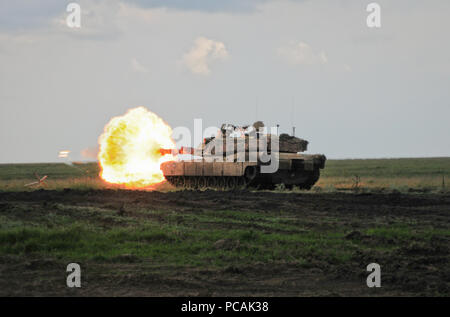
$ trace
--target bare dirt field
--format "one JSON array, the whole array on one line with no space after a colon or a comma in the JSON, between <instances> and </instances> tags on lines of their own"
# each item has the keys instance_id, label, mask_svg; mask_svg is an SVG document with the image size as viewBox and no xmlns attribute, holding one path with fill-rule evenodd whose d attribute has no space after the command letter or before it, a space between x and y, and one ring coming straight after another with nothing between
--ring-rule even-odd
<instances>
[{"instance_id":1,"label":"bare dirt field","mask_svg":"<svg viewBox=\"0 0 450 317\"><path fill-rule=\"evenodd\" d=\"M25 192L0 192L0 296L55 296L59 295L104 296L140 295L145 296L303 296L325 295L334 296L431 295L450 296L450 197L448 193L406 194L395 191L387 193L350 193L256 192L186 191L160 192L117 190L40 190ZM82 288L74 289L66 287L66 265L71 262L80 263L82 272ZM381 288L368 288L366 284L366 266L373 261L381 265Z\"/></svg>"}]
</instances>

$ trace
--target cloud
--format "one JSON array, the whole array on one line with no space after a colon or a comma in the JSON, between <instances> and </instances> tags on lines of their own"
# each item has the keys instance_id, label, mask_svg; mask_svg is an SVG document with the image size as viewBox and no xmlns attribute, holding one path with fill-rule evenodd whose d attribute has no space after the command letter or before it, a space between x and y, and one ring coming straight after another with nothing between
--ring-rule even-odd
<instances>
[{"instance_id":1,"label":"cloud","mask_svg":"<svg viewBox=\"0 0 450 317\"><path fill-rule=\"evenodd\" d=\"M352 71L352 67L350 65L346 64L344 64L343 67L344 71L347 72L351 72Z\"/></svg>"},{"instance_id":2,"label":"cloud","mask_svg":"<svg viewBox=\"0 0 450 317\"><path fill-rule=\"evenodd\" d=\"M155 15L155 10L144 8L130 4L120 2L118 8L117 18L122 19L131 19L134 21L142 22L147 23L152 22Z\"/></svg>"},{"instance_id":3,"label":"cloud","mask_svg":"<svg viewBox=\"0 0 450 317\"><path fill-rule=\"evenodd\" d=\"M184 55L182 60L184 64L189 70L195 74L207 75L211 72L210 68L210 64L228 58L229 54L225 47L224 43L205 38L206 37L200 37L195 40L194 45L189 52Z\"/></svg>"},{"instance_id":4,"label":"cloud","mask_svg":"<svg viewBox=\"0 0 450 317\"><path fill-rule=\"evenodd\" d=\"M177 10L211 12L254 12L261 5L271 0L222 0L218 1L206 0L134 0L129 0L125 2L132 3L140 7L149 8L165 8Z\"/></svg>"},{"instance_id":5,"label":"cloud","mask_svg":"<svg viewBox=\"0 0 450 317\"><path fill-rule=\"evenodd\" d=\"M132 58L131 63L131 67L133 71L140 73L148 73L148 69L141 64L136 58Z\"/></svg>"},{"instance_id":6,"label":"cloud","mask_svg":"<svg viewBox=\"0 0 450 317\"><path fill-rule=\"evenodd\" d=\"M319 52L315 52L312 47L308 44L301 41L297 43L292 42L285 46L278 48L277 51L278 55L284 59L288 62L294 65L308 65L327 64L328 60L327 56L324 51Z\"/></svg>"},{"instance_id":7,"label":"cloud","mask_svg":"<svg viewBox=\"0 0 450 317\"><path fill-rule=\"evenodd\" d=\"M13 1L0 1L0 29L13 30L19 30L33 28L44 25L49 24L51 18L56 16L62 12L65 12L67 3L57 0L32 1L26 0L17 0Z\"/></svg>"},{"instance_id":8,"label":"cloud","mask_svg":"<svg viewBox=\"0 0 450 317\"><path fill-rule=\"evenodd\" d=\"M29 0L16 0L12 1L2 0L0 3L0 29L7 30L19 30L34 29L46 26L52 23L52 20L62 15L67 16L66 7L70 2L75 2L80 4L83 11L86 7L108 4L114 10L117 5L121 6L147 9L163 8L171 10L186 11L192 11L212 13L220 12L233 13L251 13L257 11L259 7L269 2L274 2L275 0L220 0L215 1L211 0L94 0L77 0L72 1L50 0L31 1ZM142 18L147 19L147 13L140 14ZM137 14L138 10L134 10L133 14ZM303 0L289 0L292 1L305 1Z\"/></svg>"}]
</instances>

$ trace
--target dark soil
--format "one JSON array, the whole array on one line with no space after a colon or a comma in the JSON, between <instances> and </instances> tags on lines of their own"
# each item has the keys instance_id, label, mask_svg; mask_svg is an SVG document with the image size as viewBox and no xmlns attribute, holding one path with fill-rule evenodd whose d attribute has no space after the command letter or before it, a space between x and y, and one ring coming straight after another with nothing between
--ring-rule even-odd
<instances>
[{"instance_id":1,"label":"dark soil","mask_svg":"<svg viewBox=\"0 0 450 317\"><path fill-rule=\"evenodd\" d=\"M292 215L292 220L286 219L286 223L300 223L305 230L328 232L334 228L347 232L343 239L363 247L357 248L348 261L336 263L325 255L319 258L311 255L306 265L291 261L258 262L240 265L235 263L224 268L159 265L132 255L124 255L112 261L97 261L93 259L82 261L82 288L73 290L65 286L67 259L19 254L5 254L0 257L0 296L54 296L58 295L105 296L308 296L320 295L341 296L439 295L448 296L450 292L449 244L450 214L450 196L442 194L393 194L309 193L192 191L156 192L117 190L94 190L80 191L67 189L63 191L38 190L31 192L10 192L0 193L0 216L4 215L11 219L37 219L55 204L68 204L72 206L90 206L102 209L117 209L118 213L134 217L161 217L157 221L165 222L162 216L134 212L143 208L180 213L180 223L186 220L181 216L186 213L193 214L216 210L249 211L267 215ZM411 235L402 240L397 236L368 234L368 229L400 223L409 224L413 231ZM380 263L382 272L382 288L367 288L366 283L366 266L373 262ZM265 233L290 233L281 227L268 230L250 222L241 224L232 222L213 225L224 229L243 227ZM216 241L215 248L233 249L239 247L234 241ZM437 233L426 236L420 235L421 230L427 229ZM27 208L18 210L19 205ZM67 214L75 219L77 215ZM105 222L106 227L112 225Z\"/></svg>"}]
</instances>

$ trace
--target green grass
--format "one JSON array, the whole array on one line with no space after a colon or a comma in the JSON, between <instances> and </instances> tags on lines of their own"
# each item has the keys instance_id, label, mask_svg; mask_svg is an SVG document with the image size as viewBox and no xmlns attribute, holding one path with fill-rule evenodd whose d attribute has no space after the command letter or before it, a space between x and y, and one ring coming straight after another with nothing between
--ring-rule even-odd
<instances>
[{"instance_id":1,"label":"green grass","mask_svg":"<svg viewBox=\"0 0 450 317\"><path fill-rule=\"evenodd\" d=\"M327 160L325 169L321 176L326 177L352 177L356 175L363 177L380 177L385 178L408 177L440 177L443 175L450 177L450 157L443 157L441 158L409 158L387 159L356 159L334 160Z\"/></svg>"},{"instance_id":2,"label":"green grass","mask_svg":"<svg viewBox=\"0 0 450 317\"><path fill-rule=\"evenodd\" d=\"M186 231L186 228L165 227L161 228L143 226L139 228L126 228L103 230L74 225L66 228L55 228L51 229L24 227L0 231L0 254L39 255L46 257L51 256L66 259L99 259L112 260L121 255L130 254L139 258L146 258L157 264L165 264L169 263L181 265L221 266L227 264L241 265L246 263L299 259L304 258L312 251L330 255L336 255L336 260L339 261L337 254L343 259L343 254L348 250L341 235L333 235L309 233L286 235L278 234L262 235L258 233L245 230L212 230ZM229 239L235 243L239 243L224 249L215 247L215 242L223 239ZM305 247L298 249L299 244Z\"/></svg>"},{"instance_id":3,"label":"green grass","mask_svg":"<svg viewBox=\"0 0 450 317\"><path fill-rule=\"evenodd\" d=\"M336 226L339 219L331 215L325 215L311 227L311 219L305 219L294 214L280 211L267 213L247 211L214 210L192 211L168 211L137 208L130 214L121 216L117 214L117 210L103 207L67 205L59 203L31 206L19 203L0 216L0 255L12 254L25 256L52 257L67 260L73 259L111 262L118 261L125 255L135 257L137 261L147 260L157 265L168 265L210 267L240 266L253 263L288 262L307 267L332 264L346 263L352 256L356 250L394 251L401 245L413 240L427 241L436 236L450 236L450 230L427 227L417 222L405 221L388 224L375 219L365 224L369 227L360 232L366 238L354 240L345 238L347 234L353 231L347 220ZM389 239L394 240L394 244L389 244Z\"/></svg>"},{"instance_id":4,"label":"green grass","mask_svg":"<svg viewBox=\"0 0 450 317\"><path fill-rule=\"evenodd\" d=\"M321 176L315 188L328 191L351 189L355 184L355 175L360 177L359 187L365 189L382 189L397 190L406 192L411 189L423 191L437 191L450 189L450 157L442 158L410 158L388 159L361 159L327 160L325 169L321 172ZM36 181L34 173L38 173L41 177L48 174L45 188L60 190L65 188L84 189L123 188L123 186L108 184L99 178L99 167L97 163L76 164L72 165L52 163L43 163L41 164L0 164L0 190L7 191L14 191L35 190L37 187L24 187L25 184ZM164 191L172 190L168 184L159 184L153 188Z\"/></svg>"},{"instance_id":5,"label":"green grass","mask_svg":"<svg viewBox=\"0 0 450 317\"><path fill-rule=\"evenodd\" d=\"M388 277L398 270L397 263L408 268L424 263L432 263L413 271L415 275L427 269L446 272L443 268L448 261L448 244L450 232L440 200L448 199L443 195L401 195L401 203L388 201L388 206L379 205L373 198L392 195L359 195L305 194L267 195L280 197L274 207L264 208L257 206L226 205L216 201L210 205L208 199L202 204L182 197L187 193L169 193L163 194L118 192L100 192L70 191L66 193L53 193L54 201L48 192L34 193L36 199L28 198L29 194L0 193L0 261L25 261L36 259L51 259L54 263L82 262L110 268L112 275L147 271L164 273L169 269L187 277L193 271L213 270L217 272L245 272L246 268L293 267L300 274L309 270L337 276L344 274L356 279L368 263L381 261ZM66 179L56 177L54 188L59 189L68 184ZM410 199L423 200L424 205L404 205ZM214 200L222 197L222 193L214 193ZM246 197L237 195L237 199L244 201ZM436 294L447 294L444 288ZM181 204L173 200L181 197ZM193 205L182 205L183 200Z\"/></svg>"},{"instance_id":6,"label":"green grass","mask_svg":"<svg viewBox=\"0 0 450 317\"><path fill-rule=\"evenodd\" d=\"M360 180L358 185L362 189L383 189L396 190L406 192L410 190L418 190L426 192L435 191L448 191L450 188L450 158L445 157L441 158L410 158L388 159L362 159L328 160L326 163L326 167L322 172L316 187L327 190L346 189L351 189L355 184L355 176L359 176Z\"/></svg>"},{"instance_id":7,"label":"green grass","mask_svg":"<svg viewBox=\"0 0 450 317\"><path fill-rule=\"evenodd\" d=\"M45 189L55 189L60 190L65 188L82 189L96 189L107 188L111 187L99 178L99 167L97 163L80 163L71 165L59 163L40 163L38 164L0 164L0 190L7 191L27 191L34 190L41 187L39 186L25 187L25 185L36 181L35 173L40 177L47 175L48 179L45 182Z\"/></svg>"},{"instance_id":8,"label":"green grass","mask_svg":"<svg viewBox=\"0 0 450 317\"><path fill-rule=\"evenodd\" d=\"M159 214L163 217L159 220L144 218L137 221L135 217L117 216L115 211L88 207L73 207L58 205L57 210L46 216L30 218L24 221L17 221L18 216L14 211L9 218L3 215L0 233L0 255L14 254L19 255L30 255L68 259L87 259L113 261L123 255L132 255L140 259L148 259L156 264L165 264L220 267L228 265L240 265L258 262L283 261L293 261L306 264L311 256L331 258L335 262L344 261L351 253L350 243L343 238L345 233L333 231L327 232L306 230L301 226L295 225L289 226L284 223L285 219L244 212L239 213L231 211L206 212L200 215L189 213L172 213L147 210L136 211L136 217L152 214ZM261 225L258 229L250 228L255 224ZM219 245L221 240L225 240L224 245ZM182 224L177 223L182 219Z\"/></svg>"},{"instance_id":9,"label":"green grass","mask_svg":"<svg viewBox=\"0 0 450 317\"><path fill-rule=\"evenodd\" d=\"M41 176L48 175L50 179L62 179L88 177L97 177L99 172L99 168L97 163L80 163L71 165L60 163L35 163L33 164L0 164L0 180L27 180L35 178L34 173L37 173Z\"/></svg>"},{"instance_id":10,"label":"green grass","mask_svg":"<svg viewBox=\"0 0 450 317\"><path fill-rule=\"evenodd\" d=\"M443 229L427 228L422 228L419 230L413 230L413 226L405 224L398 224L394 226L384 227L378 227L372 228L367 230L366 233L370 236L382 237L388 239L411 240L415 238L419 238L428 240L434 236L450 236L450 230Z\"/></svg>"}]
</instances>

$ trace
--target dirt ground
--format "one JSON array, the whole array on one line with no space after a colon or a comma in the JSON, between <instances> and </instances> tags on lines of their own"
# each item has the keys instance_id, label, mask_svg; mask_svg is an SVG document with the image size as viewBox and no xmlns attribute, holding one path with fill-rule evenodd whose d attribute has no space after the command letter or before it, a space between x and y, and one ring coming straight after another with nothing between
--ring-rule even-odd
<instances>
[{"instance_id":1,"label":"dirt ground","mask_svg":"<svg viewBox=\"0 0 450 317\"><path fill-rule=\"evenodd\" d=\"M9 254L5 251L0 257L0 296L68 296L72 295L89 296L346 296L436 295L448 296L450 292L449 244L450 214L450 198L449 194L349 193L312 193L191 191L155 192L116 190L95 190L81 191L68 189L63 191L38 190L31 192L0 192L0 215L15 219L39 217L46 212L47 203L107 209L116 206L124 206L130 217L138 218L143 216L132 211L145 208L178 214L181 224L185 221L182 215L203 213L208 211L223 210L257 213L266 216L279 216L281 212L302 230L328 233L334 230L345 232L343 238L356 249L346 261L337 261L325 255L312 254L306 257L306 263L299 264L295 259L289 260L289 254L283 259L237 263L225 267L177 265L173 263L160 264L148 259L125 255L118 261L109 262L86 259L82 261L82 287L78 289L67 288L65 284L67 259L41 254ZM267 234L279 233L290 236L284 228L268 229L250 221L241 223L221 222L218 226L222 229L239 227ZM373 261L381 265L381 288L367 288L366 283L366 266ZM398 223L408 224L407 232L384 236L367 234L368 230L381 227L385 228ZM13 214L18 205L27 206L25 212ZM78 216L70 213L74 219ZM164 222L163 218L155 220ZM195 229L195 223L190 226Z\"/></svg>"}]
</instances>

